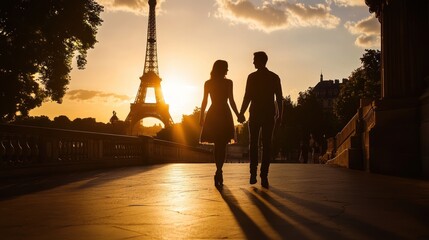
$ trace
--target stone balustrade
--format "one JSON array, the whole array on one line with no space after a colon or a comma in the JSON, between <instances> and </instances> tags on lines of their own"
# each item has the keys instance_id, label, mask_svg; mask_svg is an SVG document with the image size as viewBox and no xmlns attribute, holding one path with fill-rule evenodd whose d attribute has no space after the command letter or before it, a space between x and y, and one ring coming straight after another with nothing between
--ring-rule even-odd
<instances>
[{"instance_id":1,"label":"stone balustrade","mask_svg":"<svg viewBox=\"0 0 429 240\"><path fill-rule=\"evenodd\" d=\"M337 148L336 149L337 155L341 154L344 150L351 148L351 146L350 137L355 135L356 133L356 128L359 115L357 112L349 121L342 130L338 133L337 134L335 138L336 140L336 144Z\"/></svg>"},{"instance_id":2,"label":"stone balustrade","mask_svg":"<svg viewBox=\"0 0 429 240\"><path fill-rule=\"evenodd\" d=\"M374 102L370 100L361 100L360 106L357 112L340 132L335 136L333 145L335 149L332 155L334 157L326 162L354 169L369 170L369 160L371 152L369 146L370 132L375 124L375 109Z\"/></svg>"},{"instance_id":3,"label":"stone balustrade","mask_svg":"<svg viewBox=\"0 0 429 240\"><path fill-rule=\"evenodd\" d=\"M19 175L66 171L76 169L90 169L106 167L153 164L171 162L212 162L212 155L210 151L151 138L144 136L130 136L98 133L58 129L0 124L0 176Z\"/></svg>"}]
</instances>

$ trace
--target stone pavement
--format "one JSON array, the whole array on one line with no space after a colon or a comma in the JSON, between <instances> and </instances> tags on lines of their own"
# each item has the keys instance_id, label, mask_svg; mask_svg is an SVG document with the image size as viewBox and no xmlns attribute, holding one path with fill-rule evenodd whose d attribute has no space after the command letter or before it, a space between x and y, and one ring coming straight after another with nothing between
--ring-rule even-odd
<instances>
[{"instance_id":1,"label":"stone pavement","mask_svg":"<svg viewBox=\"0 0 429 240\"><path fill-rule=\"evenodd\" d=\"M0 185L0 238L5 240L22 239L59 239L63 240L110 239L299 239L429 239L429 181L409 179L373 174L325 165L285 164L272 164L270 174L270 190L263 189L259 182L255 185L248 185L248 164L229 163L224 165L224 190L218 191L213 185L214 164L172 164L101 170L22 179L2 179Z\"/></svg>"}]
</instances>

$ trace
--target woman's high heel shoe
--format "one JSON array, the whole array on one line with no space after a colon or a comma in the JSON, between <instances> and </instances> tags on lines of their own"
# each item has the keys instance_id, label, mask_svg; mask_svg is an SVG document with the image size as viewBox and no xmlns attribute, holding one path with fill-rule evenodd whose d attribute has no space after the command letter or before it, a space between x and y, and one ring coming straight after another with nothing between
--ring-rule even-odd
<instances>
[{"instance_id":1,"label":"woman's high heel shoe","mask_svg":"<svg viewBox=\"0 0 429 240\"><path fill-rule=\"evenodd\" d=\"M216 174L214 176L214 182L216 187L219 188L223 186L223 179L222 172L216 172Z\"/></svg>"}]
</instances>

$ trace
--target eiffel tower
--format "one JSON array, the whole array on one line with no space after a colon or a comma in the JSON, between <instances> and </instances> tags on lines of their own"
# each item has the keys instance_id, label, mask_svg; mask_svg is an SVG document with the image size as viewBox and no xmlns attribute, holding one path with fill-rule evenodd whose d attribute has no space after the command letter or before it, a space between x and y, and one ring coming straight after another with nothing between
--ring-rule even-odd
<instances>
[{"instance_id":1,"label":"eiffel tower","mask_svg":"<svg viewBox=\"0 0 429 240\"><path fill-rule=\"evenodd\" d=\"M157 54L156 33L155 8L157 3L156 0L148 0L149 6L149 16L147 36L146 54L143 74L140 78L141 82L134 103L131 102L130 111L125 121L128 125L128 134L132 135L135 124L144 118L149 117L153 117L158 119L163 123L165 127L173 125L173 122L169 112L169 105L165 103L162 92L161 85L161 79L159 76ZM155 103L146 103L146 93L149 88L153 88L155 95Z\"/></svg>"}]
</instances>

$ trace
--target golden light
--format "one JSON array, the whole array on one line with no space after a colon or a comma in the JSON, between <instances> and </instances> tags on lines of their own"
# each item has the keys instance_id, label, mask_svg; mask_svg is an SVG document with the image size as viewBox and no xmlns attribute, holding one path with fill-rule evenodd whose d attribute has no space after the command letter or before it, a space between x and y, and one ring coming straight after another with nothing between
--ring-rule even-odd
<instances>
[{"instance_id":1,"label":"golden light","mask_svg":"<svg viewBox=\"0 0 429 240\"><path fill-rule=\"evenodd\" d=\"M183 80L180 76L171 74L169 75L165 75L161 84L164 97L166 103L169 104L169 110L174 122L176 123L181 122L183 114L187 115L192 113L192 112L196 106L199 106L201 99L202 94L198 92L198 88L195 86L190 84Z\"/></svg>"}]
</instances>

